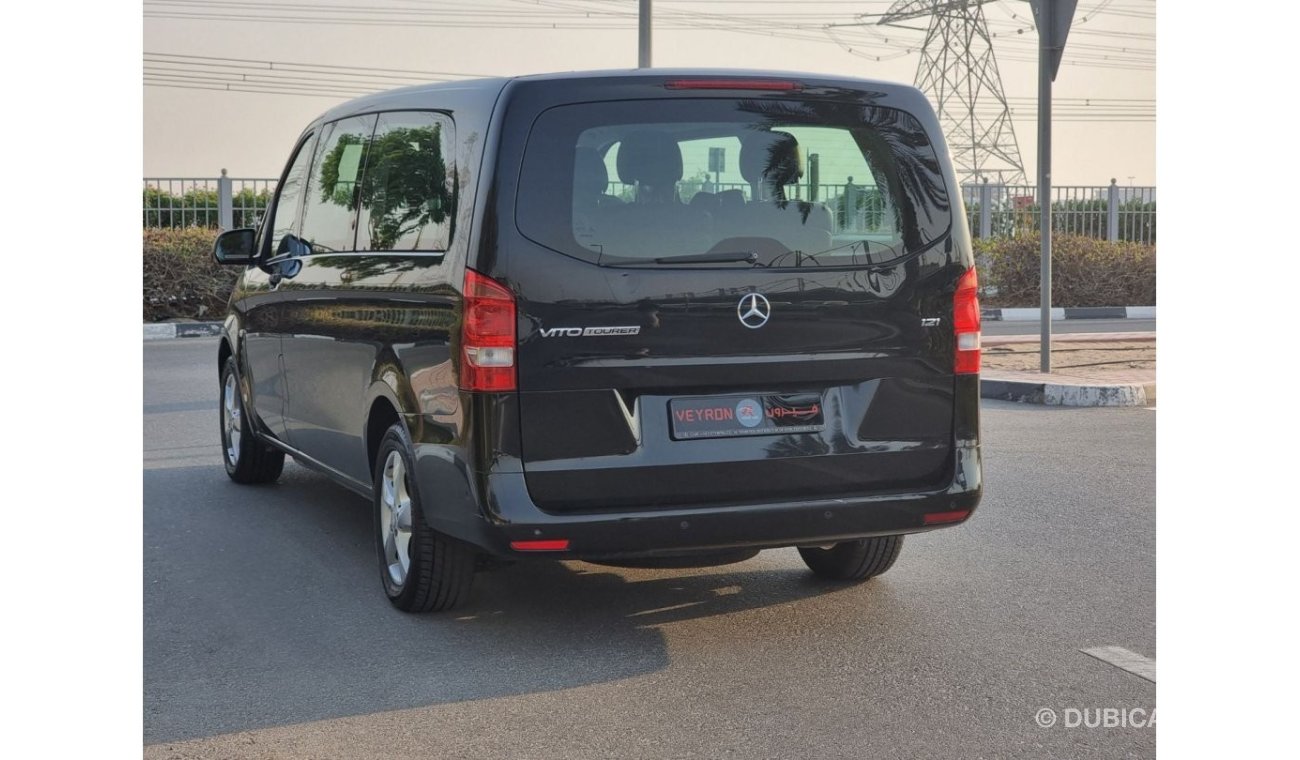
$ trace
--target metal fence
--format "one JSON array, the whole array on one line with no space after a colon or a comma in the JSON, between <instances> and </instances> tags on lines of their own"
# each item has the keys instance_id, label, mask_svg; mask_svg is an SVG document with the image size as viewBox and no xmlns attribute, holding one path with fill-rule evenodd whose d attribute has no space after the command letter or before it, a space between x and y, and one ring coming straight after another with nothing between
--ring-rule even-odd
<instances>
[{"instance_id":1,"label":"metal fence","mask_svg":"<svg viewBox=\"0 0 1300 760\"><path fill-rule=\"evenodd\" d=\"M277 179L229 178L224 170L219 178L144 178L143 222L145 227L217 227L225 229L256 226L273 196ZM1152 244L1156 243L1156 188L1152 186L1118 186L1114 180L1107 186L1057 186L1052 188L1052 232ZM961 192L972 237L1003 238L1037 234L1040 225L1039 200L1035 185L964 184ZM884 198L875 187L845 183L800 183L790 187L794 198L824 202L831 210L835 231L888 232L894 220L885 211ZM696 179L679 182L679 193L686 198L700 191L741 190L748 197L751 187L746 183L713 183ZM631 200L632 187L612 181L606 192Z\"/></svg>"},{"instance_id":2,"label":"metal fence","mask_svg":"<svg viewBox=\"0 0 1300 760\"><path fill-rule=\"evenodd\" d=\"M1052 228L1055 233L1073 234L1109 240L1123 240L1151 244L1156 243L1156 188L1152 186L1119 186L1113 179L1108 186L1053 186L1052 191ZM1032 185L999 185L982 183L963 185L962 196L972 237L1006 238L1039 233L1040 220L1037 187ZM831 210L835 232L889 232L894 220L885 211L884 197L875 187L843 183L799 183L788 186L788 197L825 203ZM751 190L749 183L711 183L696 179L678 182L679 195L686 198L698 191L713 192L740 190L749 198ZM624 183L611 182L609 192L625 199L632 199L633 189Z\"/></svg>"},{"instance_id":3,"label":"metal fence","mask_svg":"<svg viewBox=\"0 0 1300 760\"><path fill-rule=\"evenodd\" d=\"M207 227L227 229L256 226L273 196L277 180L258 178L230 178L223 169L219 178L145 178L143 192L143 223L145 227Z\"/></svg>"},{"instance_id":4,"label":"metal fence","mask_svg":"<svg viewBox=\"0 0 1300 760\"><path fill-rule=\"evenodd\" d=\"M1110 240L1121 240L1152 244L1156 243L1156 188L1152 186L1120 186L1113 180L1106 186L1052 186L1051 209L1052 229L1054 233L1074 234ZM998 185L982 183L963 186L962 193L972 236L986 238L1004 238L1038 233L1041 225L1040 201L1036 185Z\"/></svg>"},{"instance_id":5,"label":"metal fence","mask_svg":"<svg viewBox=\"0 0 1300 760\"><path fill-rule=\"evenodd\" d=\"M883 195L874 187L850 183L834 184L819 183L815 186L806 182L787 186L787 197L794 200L806 200L824 203L831 212L832 232L887 234L893 231L894 219L886 213ZM697 178L678 182L678 195L684 199L693 197L697 192L718 193L729 191L740 191L748 201L753 197L750 183L736 183L705 181ZM625 183L610 181L607 192L630 202L635 196L635 188Z\"/></svg>"}]
</instances>

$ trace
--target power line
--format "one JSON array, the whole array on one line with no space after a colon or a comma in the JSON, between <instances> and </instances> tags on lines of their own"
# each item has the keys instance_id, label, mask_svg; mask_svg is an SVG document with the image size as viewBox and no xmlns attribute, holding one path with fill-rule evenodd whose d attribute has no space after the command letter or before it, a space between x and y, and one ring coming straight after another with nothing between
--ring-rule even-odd
<instances>
[{"instance_id":1,"label":"power line","mask_svg":"<svg viewBox=\"0 0 1300 760\"><path fill-rule=\"evenodd\" d=\"M143 53L145 86L179 89L294 95L335 99L346 99L394 87L491 75L475 73L310 63L306 62L265 60L147 51ZM1083 121L1096 123L1122 121L1155 121L1155 101L1151 99L1070 97L1057 99L1055 109L1062 121ZM1023 107L1029 114L1036 99L1028 96L1008 96L1012 120L1029 120L1032 115L1020 116L1019 109Z\"/></svg>"},{"instance_id":2,"label":"power line","mask_svg":"<svg viewBox=\"0 0 1300 760\"><path fill-rule=\"evenodd\" d=\"M290 89L275 90L271 89L252 89L234 84L219 86L209 86L194 84L177 84L161 81L152 81L145 79L145 85L151 87L157 87L174 89L253 93L283 95L316 97L336 101L352 97L352 95L339 93L337 96L324 93L303 91L298 91Z\"/></svg>"},{"instance_id":3,"label":"power line","mask_svg":"<svg viewBox=\"0 0 1300 760\"><path fill-rule=\"evenodd\" d=\"M500 76L498 74L361 66L185 54L145 50L142 56L146 75L208 79L215 78L223 82L253 84L261 82L316 84L369 92L385 88L432 82L456 81L467 78ZM1075 97L1056 98L1056 108L1065 111L1075 109L1154 109L1154 98ZM1008 96L1006 101L1013 106L1032 106L1037 100L1030 96Z\"/></svg>"},{"instance_id":4,"label":"power line","mask_svg":"<svg viewBox=\"0 0 1300 760\"><path fill-rule=\"evenodd\" d=\"M203 89L226 89L231 91L329 95L349 98L393 88L431 82L460 81L467 77L484 76L479 74L372 67L350 67L333 64L321 64L151 52L145 51L143 58L144 83L148 86L190 86Z\"/></svg>"},{"instance_id":5,"label":"power line","mask_svg":"<svg viewBox=\"0 0 1300 760\"><path fill-rule=\"evenodd\" d=\"M531 0L512 0L510 7L485 3L467 9L461 4L424 3L417 7L374 6L360 8L316 1L255 3L248 0L145 0L145 17L162 19L335 25L458 28L605 30L635 30L636 11L629 3L612 0ZM829 23L843 18L843 14L803 10L791 13L764 11L742 15L670 8L658 13L658 28L676 30L705 29L820 43L831 42L856 56L877 60L896 59L919 49L915 42L891 39L859 25ZM1154 51L1110 46L1089 47L1083 44L1072 47L1066 63L1107 68L1145 68L1155 62L1146 56ZM1023 44L1015 36L1033 28L1029 25L996 32L995 36L1013 45ZM833 5L883 5L887 2L841 2ZM1078 29L1075 34L1096 32L1104 36L1126 33ZM692 8L714 4L707 2L690 4ZM745 0L746 4L764 4L762 0ZM1008 60L1029 60L1010 56ZM1087 12L1096 16L1097 8ZM1011 11L1012 20L1020 17Z\"/></svg>"},{"instance_id":6,"label":"power line","mask_svg":"<svg viewBox=\"0 0 1300 760\"><path fill-rule=\"evenodd\" d=\"M429 78L453 77L474 78L496 76L491 74L384 68L368 66L352 66L264 60L154 52L145 51L144 56L146 61L161 62L165 61L188 62L194 65L210 65L284 69L291 67L346 72L359 76L372 72L378 74L398 76L405 75L425 81Z\"/></svg>"},{"instance_id":7,"label":"power line","mask_svg":"<svg viewBox=\"0 0 1300 760\"><path fill-rule=\"evenodd\" d=\"M145 75L144 86L169 89L297 96L320 98L336 102L377 91L369 89L363 91L349 90L333 90L326 87L308 88L284 84L244 82L211 82L180 77L164 77ZM1147 115L1113 114L1101 113L1093 115L1084 114L1076 115L1065 114L1054 116L1054 120L1063 123L1087 123L1094 124L1155 122L1155 114ZM1033 121L1035 117L1030 113L1022 115L1013 110L1010 118L1014 121Z\"/></svg>"}]
</instances>

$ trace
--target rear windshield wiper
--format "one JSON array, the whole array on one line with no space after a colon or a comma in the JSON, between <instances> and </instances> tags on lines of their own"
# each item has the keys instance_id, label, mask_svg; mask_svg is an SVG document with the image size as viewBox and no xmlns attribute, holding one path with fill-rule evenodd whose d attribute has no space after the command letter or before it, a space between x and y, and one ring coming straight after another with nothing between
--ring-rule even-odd
<instances>
[{"instance_id":1,"label":"rear windshield wiper","mask_svg":"<svg viewBox=\"0 0 1300 760\"><path fill-rule=\"evenodd\" d=\"M755 263L758 255L753 251L735 251L733 252L710 252L699 254L680 255L654 258L654 261L659 264L676 263L725 263L740 262Z\"/></svg>"}]
</instances>

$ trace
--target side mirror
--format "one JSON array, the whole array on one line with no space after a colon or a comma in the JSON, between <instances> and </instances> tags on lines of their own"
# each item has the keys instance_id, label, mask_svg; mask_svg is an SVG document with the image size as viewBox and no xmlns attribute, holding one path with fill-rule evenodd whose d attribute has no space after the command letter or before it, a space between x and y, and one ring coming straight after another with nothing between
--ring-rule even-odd
<instances>
[{"instance_id":1,"label":"side mirror","mask_svg":"<svg viewBox=\"0 0 1300 760\"><path fill-rule=\"evenodd\" d=\"M242 228L227 231L220 234L214 243L213 252L214 258L218 264L246 266L254 263L255 255L255 230L251 228Z\"/></svg>"}]
</instances>

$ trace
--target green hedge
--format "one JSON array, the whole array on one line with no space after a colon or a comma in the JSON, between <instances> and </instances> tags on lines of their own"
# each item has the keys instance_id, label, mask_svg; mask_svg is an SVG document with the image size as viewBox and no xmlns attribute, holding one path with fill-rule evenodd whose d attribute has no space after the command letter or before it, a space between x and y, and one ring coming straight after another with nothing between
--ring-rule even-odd
<instances>
[{"instance_id":1,"label":"green hedge","mask_svg":"<svg viewBox=\"0 0 1300 760\"><path fill-rule=\"evenodd\" d=\"M1121 241L1111 242L1083 236L1054 235L1052 263L1052 303L1058 307L1118 306L1147 306L1156 304L1156 246ZM1040 303L1040 241L1036 235L1009 239L975 240L982 292L981 300L986 306L1031 307Z\"/></svg>"},{"instance_id":2,"label":"green hedge","mask_svg":"<svg viewBox=\"0 0 1300 760\"><path fill-rule=\"evenodd\" d=\"M223 318L238 269L218 266L212 258L212 246L218 231L211 229L190 227L186 228L144 228L143 233L143 291L144 321L149 322L178 318L211 320Z\"/></svg>"},{"instance_id":3,"label":"green hedge","mask_svg":"<svg viewBox=\"0 0 1300 760\"><path fill-rule=\"evenodd\" d=\"M180 193L172 193L151 185L143 188L143 227L180 227L195 226L216 228L219 224L218 193L215 188L193 187ZM267 187L257 191L247 187L232 195L233 228L256 227L259 219L269 204L272 193Z\"/></svg>"}]
</instances>

